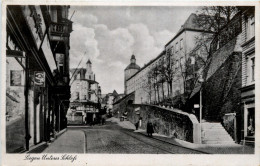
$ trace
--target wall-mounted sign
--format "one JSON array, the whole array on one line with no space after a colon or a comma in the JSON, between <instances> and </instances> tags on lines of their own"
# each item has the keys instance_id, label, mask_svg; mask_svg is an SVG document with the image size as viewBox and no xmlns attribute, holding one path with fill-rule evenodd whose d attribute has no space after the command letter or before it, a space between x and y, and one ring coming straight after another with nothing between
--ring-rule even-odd
<instances>
[{"instance_id":1,"label":"wall-mounted sign","mask_svg":"<svg viewBox=\"0 0 260 166\"><path fill-rule=\"evenodd\" d=\"M40 6L26 5L27 6L22 6L24 16L25 16L27 23L31 31L35 41L38 49L39 49L41 44L43 40L46 29L45 23L44 21L42 12Z\"/></svg>"},{"instance_id":2,"label":"wall-mounted sign","mask_svg":"<svg viewBox=\"0 0 260 166\"><path fill-rule=\"evenodd\" d=\"M198 104L194 104L194 108L200 108L200 105Z\"/></svg>"},{"instance_id":3,"label":"wall-mounted sign","mask_svg":"<svg viewBox=\"0 0 260 166\"><path fill-rule=\"evenodd\" d=\"M49 38L45 37L43 42L41 48L47 61L50 68L52 72L57 69L57 67L53 54L51 50L50 43L49 44L48 39Z\"/></svg>"},{"instance_id":4,"label":"wall-mounted sign","mask_svg":"<svg viewBox=\"0 0 260 166\"><path fill-rule=\"evenodd\" d=\"M45 72L39 71L35 71L34 74L34 85L36 86L45 87Z\"/></svg>"},{"instance_id":5,"label":"wall-mounted sign","mask_svg":"<svg viewBox=\"0 0 260 166\"><path fill-rule=\"evenodd\" d=\"M10 86L21 86L22 84L22 71L20 70L11 70L10 73Z\"/></svg>"}]
</instances>

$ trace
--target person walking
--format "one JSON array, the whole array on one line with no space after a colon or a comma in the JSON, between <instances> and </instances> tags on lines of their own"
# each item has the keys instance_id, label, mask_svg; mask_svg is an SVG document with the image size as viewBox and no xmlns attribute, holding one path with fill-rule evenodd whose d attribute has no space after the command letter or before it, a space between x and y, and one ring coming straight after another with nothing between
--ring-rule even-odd
<instances>
[{"instance_id":1,"label":"person walking","mask_svg":"<svg viewBox=\"0 0 260 166\"><path fill-rule=\"evenodd\" d=\"M151 121L149 120L148 119L147 126L147 133L149 137L152 137L152 135L154 132L153 125Z\"/></svg>"}]
</instances>

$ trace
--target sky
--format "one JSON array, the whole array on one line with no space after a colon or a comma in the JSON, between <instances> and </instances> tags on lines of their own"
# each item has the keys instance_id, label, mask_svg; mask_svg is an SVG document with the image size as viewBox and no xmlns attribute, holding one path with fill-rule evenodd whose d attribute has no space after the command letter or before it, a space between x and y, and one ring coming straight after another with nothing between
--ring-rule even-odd
<instances>
[{"instance_id":1,"label":"sky","mask_svg":"<svg viewBox=\"0 0 260 166\"><path fill-rule=\"evenodd\" d=\"M96 81L100 83L102 94L112 93L114 89L119 93L124 93L124 70L130 62L131 55L134 54L136 58L136 63L141 67L160 54L167 42L171 40L191 13L196 13L198 7L149 6L71 6L69 19L72 16L71 21L73 21L73 31L70 38L70 68L76 68L82 58L82 61L79 67L85 67L88 59L92 62L92 69L96 76ZM75 11L74 15L71 15Z\"/></svg>"}]
</instances>

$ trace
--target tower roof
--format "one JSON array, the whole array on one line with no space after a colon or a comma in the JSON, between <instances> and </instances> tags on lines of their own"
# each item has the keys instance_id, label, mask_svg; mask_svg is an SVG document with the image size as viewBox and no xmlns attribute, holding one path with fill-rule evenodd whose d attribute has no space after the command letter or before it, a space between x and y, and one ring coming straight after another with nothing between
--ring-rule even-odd
<instances>
[{"instance_id":1,"label":"tower roof","mask_svg":"<svg viewBox=\"0 0 260 166\"><path fill-rule=\"evenodd\" d=\"M92 64L90 60L88 58L87 64Z\"/></svg>"},{"instance_id":2,"label":"tower roof","mask_svg":"<svg viewBox=\"0 0 260 166\"><path fill-rule=\"evenodd\" d=\"M131 69L135 69L140 70L140 66L134 63L130 63L126 68L125 70Z\"/></svg>"},{"instance_id":3,"label":"tower roof","mask_svg":"<svg viewBox=\"0 0 260 166\"><path fill-rule=\"evenodd\" d=\"M134 62L130 61L132 62L124 69L126 70L131 69L135 69L140 70L140 66L135 63L135 60ZM131 57L131 61L132 59L136 60L134 53Z\"/></svg>"},{"instance_id":4,"label":"tower roof","mask_svg":"<svg viewBox=\"0 0 260 166\"><path fill-rule=\"evenodd\" d=\"M132 54L131 59L136 59L134 54L133 56Z\"/></svg>"}]
</instances>

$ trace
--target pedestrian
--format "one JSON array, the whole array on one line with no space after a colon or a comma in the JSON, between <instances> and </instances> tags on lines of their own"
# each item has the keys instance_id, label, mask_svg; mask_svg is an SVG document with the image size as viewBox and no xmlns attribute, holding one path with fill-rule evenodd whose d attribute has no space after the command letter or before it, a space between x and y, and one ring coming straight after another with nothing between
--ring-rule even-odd
<instances>
[{"instance_id":1,"label":"pedestrian","mask_svg":"<svg viewBox=\"0 0 260 166\"><path fill-rule=\"evenodd\" d=\"M85 117L85 125L87 125L87 117Z\"/></svg>"},{"instance_id":2,"label":"pedestrian","mask_svg":"<svg viewBox=\"0 0 260 166\"><path fill-rule=\"evenodd\" d=\"M149 120L148 119L147 126L147 133L149 137L152 137L152 135L154 132L153 125L151 121Z\"/></svg>"},{"instance_id":3,"label":"pedestrian","mask_svg":"<svg viewBox=\"0 0 260 166\"><path fill-rule=\"evenodd\" d=\"M138 130L139 125L139 121L135 123L136 130Z\"/></svg>"},{"instance_id":4,"label":"pedestrian","mask_svg":"<svg viewBox=\"0 0 260 166\"><path fill-rule=\"evenodd\" d=\"M140 117L139 120L139 127L143 126L142 125L142 117Z\"/></svg>"}]
</instances>

